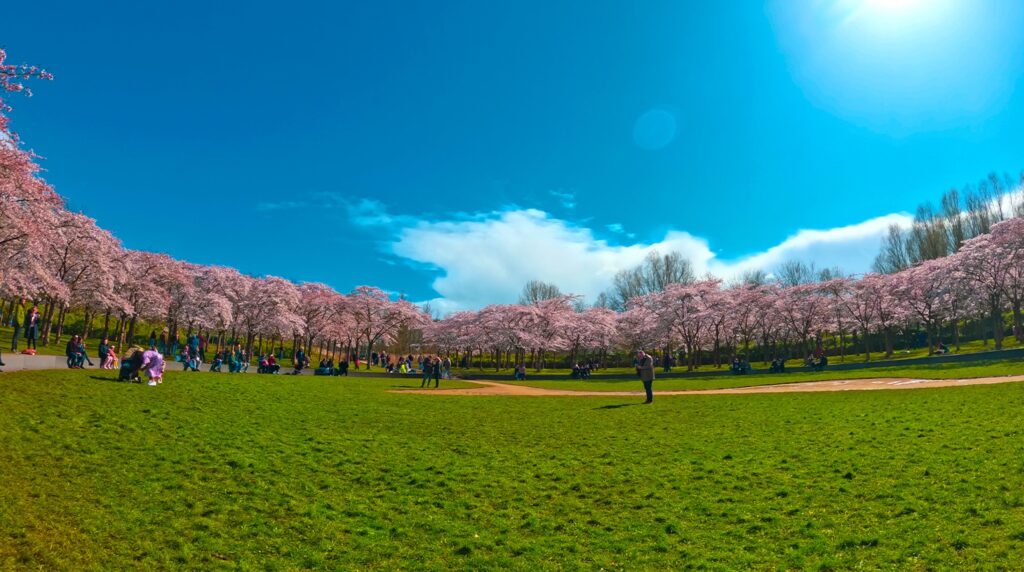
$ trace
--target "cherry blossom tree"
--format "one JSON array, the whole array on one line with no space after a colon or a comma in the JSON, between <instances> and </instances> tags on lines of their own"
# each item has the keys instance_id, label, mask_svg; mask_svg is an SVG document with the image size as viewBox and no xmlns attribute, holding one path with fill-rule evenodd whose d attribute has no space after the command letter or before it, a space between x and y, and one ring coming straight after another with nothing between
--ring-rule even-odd
<instances>
[{"instance_id":1,"label":"cherry blossom tree","mask_svg":"<svg viewBox=\"0 0 1024 572\"><path fill-rule=\"evenodd\" d=\"M421 325L426 323L429 317L413 304L405 300L394 301L381 289L368 286L359 286L349 296L347 311L353 320L356 330L359 334L357 340L366 341L366 369L370 367L370 354L376 344L393 342L397 333L403 325Z\"/></svg>"},{"instance_id":2,"label":"cherry blossom tree","mask_svg":"<svg viewBox=\"0 0 1024 572\"><path fill-rule=\"evenodd\" d=\"M902 303L913 317L924 327L927 335L929 354L934 352L938 324L945 318L945 306L946 282L949 278L947 264L940 259L934 259L919 264L900 273L901 280L896 286L896 291Z\"/></svg>"},{"instance_id":3,"label":"cherry blossom tree","mask_svg":"<svg viewBox=\"0 0 1024 572\"><path fill-rule=\"evenodd\" d=\"M982 298L991 321L995 349L1002 349L1004 327L1002 314L1005 306L1005 294L1010 272L1014 262L1006 253L1000 242L994 239L991 234L984 234L965 241L957 253L948 258L948 264L961 276L972 284L975 290ZM922 284L913 285L914 281L930 279L926 273L919 272L907 274L904 288L925 288Z\"/></svg>"},{"instance_id":4,"label":"cherry blossom tree","mask_svg":"<svg viewBox=\"0 0 1024 572\"><path fill-rule=\"evenodd\" d=\"M776 311L780 317L786 333L796 342L800 344L803 356L809 353L811 340L819 337L821 332L826 331L829 320L828 309L828 301L822 293L818 284L811 283L791 286L782 289L776 303Z\"/></svg>"}]
</instances>

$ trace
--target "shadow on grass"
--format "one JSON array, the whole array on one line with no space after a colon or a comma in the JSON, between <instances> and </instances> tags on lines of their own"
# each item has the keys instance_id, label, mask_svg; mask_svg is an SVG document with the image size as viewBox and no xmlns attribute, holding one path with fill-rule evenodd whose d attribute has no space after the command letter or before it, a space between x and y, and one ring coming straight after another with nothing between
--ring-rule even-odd
<instances>
[{"instance_id":1,"label":"shadow on grass","mask_svg":"<svg viewBox=\"0 0 1024 572\"><path fill-rule=\"evenodd\" d=\"M642 403L624 403L626 404L621 404L607 405L594 408L594 410L605 410L616 409L638 405L642 405Z\"/></svg>"},{"instance_id":2,"label":"shadow on grass","mask_svg":"<svg viewBox=\"0 0 1024 572\"><path fill-rule=\"evenodd\" d=\"M102 377L94 375L88 377L95 380L102 381L118 383L132 383L127 381L120 381L116 374L112 377ZM134 383L142 383L140 381Z\"/></svg>"}]
</instances>

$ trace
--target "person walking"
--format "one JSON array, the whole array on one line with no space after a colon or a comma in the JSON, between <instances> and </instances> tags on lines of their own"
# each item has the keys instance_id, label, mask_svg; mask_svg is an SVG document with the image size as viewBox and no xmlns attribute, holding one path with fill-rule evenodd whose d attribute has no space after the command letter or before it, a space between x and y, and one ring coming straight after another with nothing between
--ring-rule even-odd
<instances>
[{"instance_id":1,"label":"person walking","mask_svg":"<svg viewBox=\"0 0 1024 572\"><path fill-rule=\"evenodd\" d=\"M429 383L431 378L433 374L432 369L433 371L432 362L429 359L421 361L422 377L421 388L429 387Z\"/></svg>"},{"instance_id":2,"label":"person walking","mask_svg":"<svg viewBox=\"0 0 1024 572\"><path fill-rule=\"evenodd\" d=\"M435 356L432 361L432 370L435 386L433 387L438 388L439 386L439 382L441 374L442 365L439 357Z\"/></svg>"},{"instance_id":3,"label":"person walking","mask_svg":"<svg viewBox=\"0 0 1024 572\"><path fill-rule=\"evenodd\" d=\"M24 330L27 311L25 307L26 299L22 298L15 305L12 316L12 322L13 330L10 350L13 352L18 352L18 340L22 335Z\"/></svg>"},{"instance_id":4,"label":"person walking","mask_svg":"<svg viewBox=\"0 0 1024 572\"><path fill-rule=\"evenodd\" d=\"M637 372L643 384L646 395L646 400L643 404L651 404L653 401L653 382L655 378L654 363L653 358L647 354L642 350L638 350L637 355Z\"/></svg>"}]
</instances>

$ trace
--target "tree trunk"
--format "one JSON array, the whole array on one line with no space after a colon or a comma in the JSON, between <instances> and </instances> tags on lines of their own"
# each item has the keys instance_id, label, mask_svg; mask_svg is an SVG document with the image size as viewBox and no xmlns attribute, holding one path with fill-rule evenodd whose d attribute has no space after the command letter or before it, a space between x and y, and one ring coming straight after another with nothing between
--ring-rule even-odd
<instances>
[{"instance_id":1,"label":"tree trunk","mask_svg":"<svg viewBox=\"0 0 1024 572\"><path fill-rule=\"evenodd\" d=\"M991 316L993 331L993 338L996 350L1002 350L1003 332L1003 323L1002 312L998 305L993 304L991 310Z\"/></svg>"},{"instance_id":2,"label":"tree trunk","mask_svg":"<svg viewBox=\"0 0 1024 572\"><path fill-rule=\"evenodd\" d=\"M91 331L92 324L93 318L93 312L87 307L84 312L83 333L82 332L83 340L88 338Z\"/></svg>"},{"instance_id":3,"label":"tree trunk","mask_svg":"<svg viewBox=\"0 0 1024 572\"><path fill-rule=\"evenodd\" d=\"M56 343L60 343L61 338L63 334L64 325L67 313L67 306L62 305L59 312L58 316L58 320L56 336Z\"/></svg>"},{"instance_id":4,"label":"tree trunk","mask_svg":"<svg viewBox=\"0 0 1024 572\"><path fill-rule=\"evenodd\" d=\"M109 338L109 325L111 313L111 309L107 309L104 315L103 338Z\"/></svg>"},{"instance_id":5,"label":"tree trunk","mask_svg":"<svg viewBox=\"0 0 1024 572\"><path fill-rule=\"evenodd\" d=\"M127 338L129 343L134 344L135 336L135 329L137 321L137 317L132 316L129 322L127 333Z\"/></svg>"},{"instance_id":6,"label":"tree trunk","mask_svg":"<svg viewBox=\"0 0 1024 572\"><path fill-rule=\"evenodd\" d=\"M48 345L50 341L50 334L53 314L55 306L53 302L48 302L45 307L44 314L44 319L42 335L42 341L44 345Z\"/></svg>"},{"instance_id":7,"label":"tree trunk","mask_svg":"<svg viewBox=\"0 0 1024 572\"><path fill-rule=\"evenodd\" d=\"M1015 344L1020 346L1022 334L1024 334L1024 330L1022 330L1022 319L1021 306L1020 302L1014 302L1012 306L1014 325Z\"/></svg>"}]
</instances>

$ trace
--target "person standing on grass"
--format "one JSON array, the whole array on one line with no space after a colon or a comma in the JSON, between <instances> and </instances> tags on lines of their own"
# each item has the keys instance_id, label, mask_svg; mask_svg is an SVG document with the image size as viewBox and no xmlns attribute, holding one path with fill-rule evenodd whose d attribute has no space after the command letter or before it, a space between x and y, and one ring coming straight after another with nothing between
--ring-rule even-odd
<instances>
[{"instance_id":1,"label":"person standing on grass","mask_svg":"<svg viewBox=\"0 0 1024 572\"><path fill-rule=\"evenodd\" d=\"M654 362L652 357L648 355L642 350L638 350L637 355L637 372L643 384L646 395L646 400L643 404L651 404L653 401L653 382L655 378L654 366Z\"/></svg>"},{"instance_id":2,"label":"person standing on grass","mask_svg":"<svg viewBox=\"0 0 1024 572\"><path fill-rule=\"evenodd\" d=\"M441 374L442 365L441 361L439 357L435 356L432 361L432 370L435 386L433 387L438 388L439 386L439 382Z\"/></svg>"},{"instance_id":3,"label":"person standing on grass","mask_svg":"<svg viewBox=\"0 0 1024 572\"><path fill-rule=\"evenodd\" d=\"M452 363L450 358L446 355L442 362L442 366L444 374L444 378L447 380L451 380L451 371Z\"/></svg>"},{"instance_id":4,"label":"person standing on grass","mask_svg":"<svg viewBox=\"0 0 1024 572\"><path fill-rule=\"evenodd\" d=\"M40 313L37 306L33 305L27 314L25 319L26 331L26 349L37 349L36 343L38 338L40 318Z\"/></svg>"},{"instance_id":5,"label":"person standing on grass","mask_svg":"<svg viewBox=\"0 0 1024 572\"><path fill-rule=\"evenodd\" d=\"M429 359L425 360L421 359L420 363L422 376L421 388L429 387L430 380L432 376L432 363Z\"/></svg>"},{"instance_id":6,"label":"person standing on grass","mask_svg":"<svg viewBox=\"0 0 1024 572\"><path fill-rule=\"evenodd\" d=\"M10 349L13 353L18 351L18 341L23 333L25 325L27 311L25 307L25 299L21 298L14 308L12 318L12 325L14 329L12 335L12 340Z\"/></svg>"}]
</instances>

